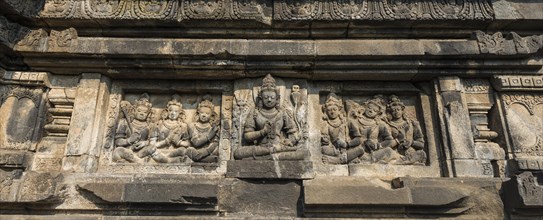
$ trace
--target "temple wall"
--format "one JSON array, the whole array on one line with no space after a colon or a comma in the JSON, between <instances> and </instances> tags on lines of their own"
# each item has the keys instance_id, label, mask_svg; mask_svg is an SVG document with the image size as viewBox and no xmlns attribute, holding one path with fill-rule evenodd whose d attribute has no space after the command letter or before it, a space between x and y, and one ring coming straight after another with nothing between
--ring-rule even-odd
<instances>
[{"instance_id":1,"label":"temple wall","mask_svg":"<svg viewBox=\"0 0 543 220\"><path fill-rule=\"evenodd\" d=\"M139 218L143 219L214 218L396 218L542 219L543 213L543 3L527 0L414 0L329 0L325 1L261 0L206 0L202 1L100 0L0 0L0 216L4 219L88 218L93 219Z\"/></svg>"}]
</instances>

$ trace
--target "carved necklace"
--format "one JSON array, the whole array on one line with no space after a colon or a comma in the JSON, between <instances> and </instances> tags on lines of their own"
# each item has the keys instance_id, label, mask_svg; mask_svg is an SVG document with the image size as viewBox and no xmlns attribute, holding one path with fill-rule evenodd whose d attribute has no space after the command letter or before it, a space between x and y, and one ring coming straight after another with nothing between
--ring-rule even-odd
<instances>
[{"instance_id":1,"label":"carved necklace","mask_svg":"<svg viewBox=\"0 0 543 220\"><path fill-rule=\"evenodd\" d=\"M133 120L132 123L133 127L136 128L140 129L149 125L148 124L146 121Z\"/></svg>"},{"instance_id":2,"label":"carved necklace","mask_svg":"<svg viewBox=\"0 0 543 220\"><path fill-rule=\"evenodd\" d=\"M361 125L366 126L370 126L377 125L377 121L374 119L369 119L366 117L360 117L359 121Z\"/></svg>"},{"instance_id":3,"label":"carved necklace","mask_svg":"<svg viewBox=\"0 0 543 220\"><path fill-rule=\"evenodd\" d=\"M196 122L194 126L200 133L207 132L211 126L209 123L204 124L199 122L197 124Z\"/></svg>"},{"instance_id":4,"label":"carved necklace","mask_svg":"<svg viewBox=\"0 0 543 220\"><path fill-rule=\"evenodd\" d=\"M260 110L259 111L263 117L267 118L266 119L275 121L276 118L279 113L280 112L276 110L272 112L267 112Z\"/></svg>"},{"instance_id":5,"label":"carved necklace","mask_svg":"<svg viewBox=\"0 0 543 220\"><path fill-rule=\"evenodd\" d=\"M389 121L389 124L394 127L398 129L402 129L403 131L407 126L408 128L408 125L407 121L403 120L399 121Z\"/></svg>"},{"instance_id":6,"label":"carved necklace","mask_svg":"<svg viewBox=\"0 0 543 220\"><path fill-rule=\"evenodd\" d=\"M163 126L170 130L172 130L178 127L179 127L179 122L174 120L164 120L163 122Z\"/></svg>"},{"instance_id":7,"label":"carved necklace","mask_svg":"<svg viewBox=\"0 0 543 220\"><path fill-rule=\"evenodd\" d=\"M328 124L332 127L336 128L340 127L343 123L343 121L339 118L335 118L337 119L329 120L328 119Z\"/></svg>"}]
</instances>

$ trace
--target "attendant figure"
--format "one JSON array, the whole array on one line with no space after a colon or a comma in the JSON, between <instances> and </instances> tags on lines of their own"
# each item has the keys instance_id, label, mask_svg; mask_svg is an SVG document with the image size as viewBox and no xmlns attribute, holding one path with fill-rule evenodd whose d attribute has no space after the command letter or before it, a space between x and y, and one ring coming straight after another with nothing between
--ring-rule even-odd
<instances>
[{"instance_id":1,"label":"attendant figure","mask_svg":"<svg viewBox=\"0 0 543 220\"><path fill-rule=\"evenodd\" d=\"M362 147L367 154L362 153L359 155L365 155L359 158L363 161L371 162L388 163L399 158L399 154L391 148L395 143L388 126L382 119L385 109L383 99L379 96L375 96L375 97L365 102L364 109L362 114L356 114L357 117L351 118L348 124L348 127L351 139L349 145L356 146L355 148L360 152Z\"/></svg>"},{"instance_id":2,"label":"attendant figure","mask_svg":"<svg viewBox=\"0 0 543 220\"><path fill-rule=\"evenodd\" d=\"M134 105L130 110L131 114L128 113L129 103L126 103L121 109L124 116L124 119L120 121L117 127L115 138L115 145L116 147L113 153L113 161L125 161L133 163L138 163L143 162L143 158L153 154L156 150L151 144L149 139L150 133L150 125L149 121L152 105L149 100L149 95L145 93L141 95Z\"/></svg>"},{"instance_id":3,"label":"attendant figure","mask_svg":"<svg viewBox=\"0 0 543 220\"><path fill-rule=\"evenodd\" d=\"M322 151L323 155L322 159L324 163L337 164L346 164L356 159L364 153L364 149L357 141L349 142L347 140L347 123L343 114L343 105L341 100L333 93L328 95L328 96L323 107L324 119L326 122L321 140Z\"/></svg>"},{"instance_id":4,"label":"attendant figure","mask_svg":"<svg viewBox=\"0 0 543 220\"><path fill-rule=\"evenodd\" d=\"M426 161L427 156L424 150L424 137L419 122L408 118L405 112L405 105L396 95L392 95L387 106L387 111L389 119L387 122L391 128L392 137L394 138L394 146L401 155L402 155L401 160L397 161L397 164L412 164L423 165Z\"/></svg>"}]
</instances>

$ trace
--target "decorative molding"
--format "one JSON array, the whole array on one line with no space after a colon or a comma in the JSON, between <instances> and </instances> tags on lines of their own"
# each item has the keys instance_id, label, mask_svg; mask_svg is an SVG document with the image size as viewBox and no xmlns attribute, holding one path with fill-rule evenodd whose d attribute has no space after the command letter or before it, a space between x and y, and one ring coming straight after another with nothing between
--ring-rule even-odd
<instances>
[{"instance_id":1,"label":"decorative molding","mask_svg":"<svg viewBox=\"0 0 543 220\"><path fill-rule=\"evenodd\" d=\"M531 54L535 53L540 50L543 46L543 35L536 35L525 37L520 36L514 32L510 32L506 38L501 32L497 32L493 34L487 34L482 31L474 31L474 37L477 41L479 46L480 52L483 54L510 55L519 54Z\"/></svg>"},{"instance_id":2,"label":"decorative molding","mask_svg":"<svg viewBox=\"0 0 543 220\"><path fill-rule=\"evenodd\" d=\"M185 0L181 1L167 0L162 1L152 0L85 0L81 1L57 0L46 0L44 10L39 14L42 18L131 19L192 20L205 19L218 20L247 19L269 24L272 18L265 9L273 6L273 19L283 21L310 20L490 20L494 19L494 11L490 0L460 0L453 3L441 0L423 1L412 2L404 0L327 0L323 1L305 0L211 0Z\"/></svg>"},{"instance_id":3,"label":"decorative molding","mask_svg":"<svg viewBox=\"0 0 543 220\"><path fill-rule=\"evenodd\" d=\"M543 76L526 76L504 75L497 76L493 76L492 83L496 89L496 90L501 91L543 91Z\"/></svg>"},{"instance_id":4,"label":"decorative molding","mask_svg":"<svg viewBox=\"0 0 543 220\"><path fill-rule=\"evenodd\" d=\"M51 32L48 41L48 49L56 51L62 50L63 51L67 50L71 47L72 47L76 46L78 37L77 32L74 28L70 28L62 31L51 30Z\"/></svg>"},{"instance_id":5,"label":"decorative molding","mask_svg":"<svg viewBox=\"0 0 543 220\"><path fill-rule=\"evenodd\" d=\"M494 12L491 3L486 0L478 0L474 1L462 0L455 4L437 0L412 2L401 0L337 0L333 1L291 0L276 0L274 3L275 10L274 19L277 20L452 20L456 19L469 20L490 20L494 19Z\"/></svg>"},{"instance_id":6,"label":"decorative molding","mask_svg":"<svg viewBox=\"0 0 543 220\"><path fill-rule=\"evenodd\" d=\"M47 123L44 127L45 131L45 136L67 137L69 129L71 122L71 118L73 111L74 102L76 94L76 88L52 88L48 93Z\"/></svg>"},{"instance_id":7,"label":"decorative molding","mask_svg":"<svg viewBox=\"0 0 543 220\"><path fill-rule=\"evenodd\" d=\"M490 90L490 86L491 86L489 81L484 79L462 79L463 87L466 93L488 93Z\"/></svg>"}]
</instances>

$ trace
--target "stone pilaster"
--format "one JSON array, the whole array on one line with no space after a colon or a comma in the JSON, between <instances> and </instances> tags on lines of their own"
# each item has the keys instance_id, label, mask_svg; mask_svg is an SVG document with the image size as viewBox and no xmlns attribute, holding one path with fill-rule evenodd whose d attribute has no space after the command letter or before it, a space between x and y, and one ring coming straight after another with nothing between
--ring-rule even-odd
<instances>
[{"instance_id":1,"label":"stone pilaster","mask_svg":"<svg viewBox=\"0 0 543 220\"><path fill-rule=\"evenodd\" d=\"M63 171L80 172L92 172L96 170L101 144L99 142L104 124L105 112L107 108L107 98L109 94L109 80L105 77L99 74L82 74L77 91L77 95L74 101L72 117L72 122L70 125L66 151L63 166Z\"/></svg>"}]
</instances>

